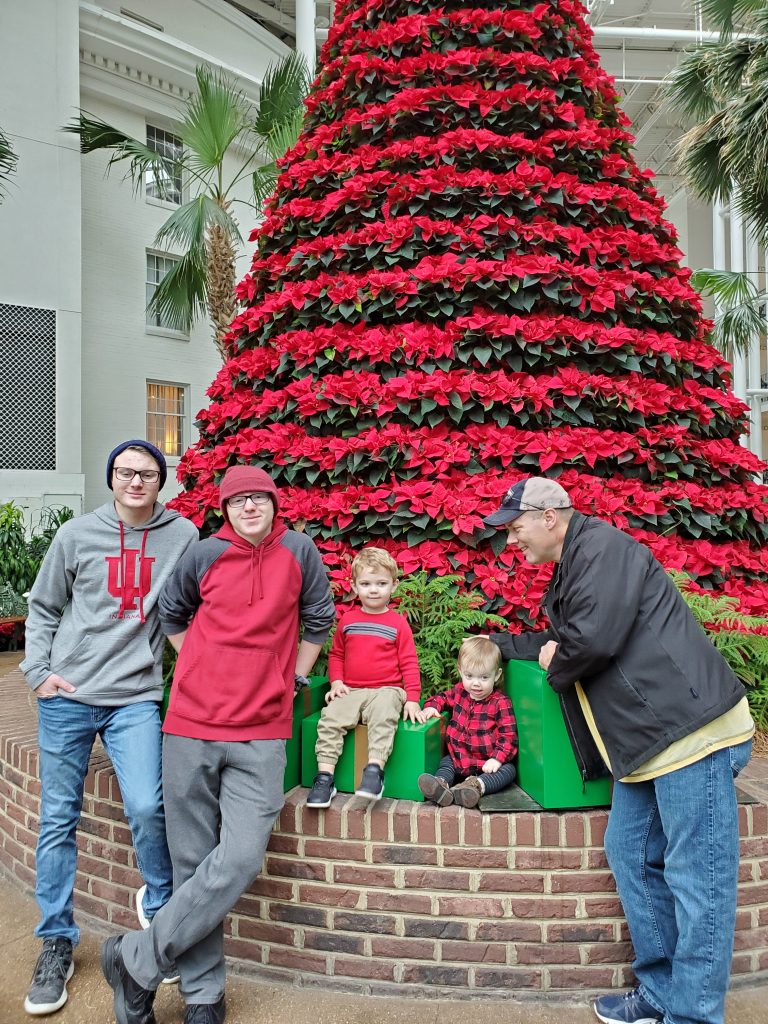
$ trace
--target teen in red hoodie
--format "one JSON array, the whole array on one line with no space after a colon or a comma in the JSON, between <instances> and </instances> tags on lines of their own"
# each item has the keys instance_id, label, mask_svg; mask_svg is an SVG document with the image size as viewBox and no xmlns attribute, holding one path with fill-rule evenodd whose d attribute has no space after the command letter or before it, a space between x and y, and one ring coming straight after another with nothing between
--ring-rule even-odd
<instances>
[{"instance_id":1,"label":"teen in red hoodie","mask_svg":"<svg viewBox=\"0 0 768 1024\"><path fill-rule=\"evenodd\" d=\"M169 709L164 722L163 778L168 836L174 870L175 894L156 916L147 930L107 940L102 951L102 970L115 991L115 1010L118 1024L145 1019L164 971L175 960L181 977L180 988L188 1007L187 1016L217 1024L224 1020L223 919L260 871L269 835L282 804L286 738L290 737L295 674L308 675L334 621L334 606L320 553L306 534L288 530L277 517L279 498L274 482L263 470L238 465L227 470L219 490L225 524L215 535L191 547L161 594L160 613L164 630L179 653Z\"/></svg>"}]
</instances>

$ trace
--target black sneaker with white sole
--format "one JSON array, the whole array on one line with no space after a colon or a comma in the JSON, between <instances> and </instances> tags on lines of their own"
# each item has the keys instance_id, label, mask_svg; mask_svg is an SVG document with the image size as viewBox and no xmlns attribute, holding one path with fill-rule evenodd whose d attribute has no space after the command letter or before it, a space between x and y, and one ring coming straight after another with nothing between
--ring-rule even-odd
<instances>
[{"instance_id":1,"label":"black sneaker with white sole","mask_svg":"<svg viewBox=\"0 0 768 1024\"><path fill-rule=\"evenodd\" d=\"M314 779L313 785L307 797L306 806L319 809L328 808L337 791L334 784L334 774L326 772L319 772Z\"/></svg>"},{"instance_id":2,"label":"black sneaker with white sole","mask_svg":"<svg viewBox=\"0 0 768 1024\"><path fill-rule=\"evenodd\" d=\"M153 1008L155 997L155 991L145 989L135 981L126 968L121 949L123 935L109 938L103 943L101 951L101 966L104 976L114 992L114 1013L117 1024L156 1024Z\"/></svg>"},{"instance_id":3,"label":"black sneaker with white sole","mask_svg":"<svg viewBox=\"0 0 768 1024\"><path fill-rule=\"evenodd\" d=\"M384 772L381 767L370 762L364 769L362 775L360 784L358 788L354 794L372 801L378 801L383 796L384 782Z\"/></svg>"},{"instance_id":4,"label":"black sneaker with white sole","mask_svg":"<svg viewBox=\"0 0 768 1024\"><path fill-rule=\"evenodd\" d=\"M43 949L36 963L31 984L24 1002L24 1008L27 1013L34 1016L41 1016L56 1012L67 1002L67 983L74 973L73 952L72 942L67 938L55 937L43 940Z\"/></svg>"}]
</instances>

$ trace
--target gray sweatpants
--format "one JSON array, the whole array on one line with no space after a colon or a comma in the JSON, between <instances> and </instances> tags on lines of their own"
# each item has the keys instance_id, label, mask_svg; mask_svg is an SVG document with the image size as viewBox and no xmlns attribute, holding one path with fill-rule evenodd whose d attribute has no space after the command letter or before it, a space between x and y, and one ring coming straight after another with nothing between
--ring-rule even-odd
<instances>
[{"instance_id":1,"label":"gray sweatpants","mask_svg":"<svg viewBox=\"0 0 768 1024\"><path fill-rule=\"evenodd\" d=\"M260 871L266 848L276 817L284 803L283 784L285 761L285 740L258 740L238 742L203 741L166 734L163 749L163 784L167 833L174 874L174 892L169 902L156 913L148 930L128 933L123 939L122 952L128 972L144 988L155 989L174 961L180 971L180 991L187 1004L215 1004L224 993L225 969L223 946L223 920Z\"/></svg>"}]
</instances>

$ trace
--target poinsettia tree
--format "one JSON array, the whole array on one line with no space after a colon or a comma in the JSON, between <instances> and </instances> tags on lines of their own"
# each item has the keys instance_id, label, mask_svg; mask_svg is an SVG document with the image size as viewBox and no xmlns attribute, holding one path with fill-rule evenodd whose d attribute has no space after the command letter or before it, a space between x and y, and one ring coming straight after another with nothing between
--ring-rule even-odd
<instances>
[{"instance_id":1,"label":"poinsettia tree","mask_svg":"<svg viewBox=\"0 0 768 1024\"><path fill-rule=\"evenodd\" d=\"M405 571L460 572L494 609L523 624L535 621L548 572L530 568L480 521L514 480L531 473L556 477L570 492L577 509L607 519L649 546L665 566L686 572L702 586L738 596L745 611L768 607L768 489L755 482L762 465L740 442L747 408L730 391L730 367L707 341L707 324L649 172L638 168L613 81L601 70L579 2L350 0L338 4L300 140L282 162L280 179L256 232L253 266L237 292L244 306L225 341L229 358L209 390L211 405L199 415L200 441L185 454L178 472L186 490L174 504L198 524L218 523L216 485L226 467L240 461L268 467L283 489L285 514L316 538L334 578L347 587L350 554L372 541L391 550Z\"/></svg>"}]
</instances>

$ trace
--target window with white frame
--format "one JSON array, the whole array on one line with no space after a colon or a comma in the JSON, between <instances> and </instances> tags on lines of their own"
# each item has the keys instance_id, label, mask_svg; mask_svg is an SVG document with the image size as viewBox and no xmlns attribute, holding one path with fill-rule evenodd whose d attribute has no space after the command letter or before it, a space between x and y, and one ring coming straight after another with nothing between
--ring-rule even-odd
<instances>
[{"instance_id":1,"label":"window with white frame","mask_svg":"<svg viewBox=\"0 0 768 1024\"><path fill-rule=\"evenodd\" d=\"M175 165L172 173L159 172L152 168L148 168L145 173L145 188L147 197L162 200L177 205L181 205L183 182L180 161L182 153L182 143L179 137L165 130L151 125L146 126L147 146Z\"/></svg>"},{"instance_id":2,"label":"window with white frame","mask_svg":"<svg viewBox=\"0 0 768 1024\"><path fill-rule=\"evenodd\" d=\"M178 457L183 454L185 447L186 386L153 381L146 381L146 400L147 404L146 423L147 439L158 448L167 457Z\"/></svg>"},{"instance_id":3,"label":"window with white frame","mask_svg":"<svg viewBox=\"0 0 768 1024\"><path fill-rule=\"evenodd\" d=\"M145 297L147 308L158 286L165 276L179 261L179 257L147 251L146 256L146 293ZM151 328L160 328L164 330L178 330L161 314L147 309L146 316L146 325Z\"/></svg>"}]
</instances>

